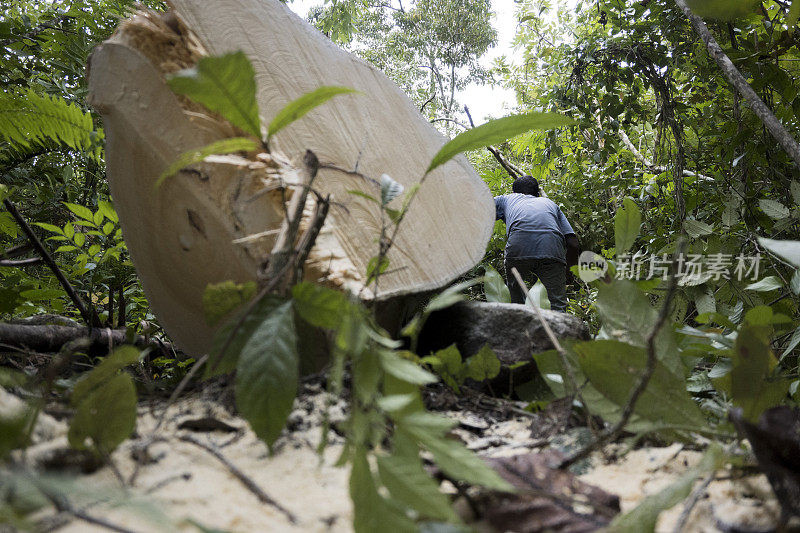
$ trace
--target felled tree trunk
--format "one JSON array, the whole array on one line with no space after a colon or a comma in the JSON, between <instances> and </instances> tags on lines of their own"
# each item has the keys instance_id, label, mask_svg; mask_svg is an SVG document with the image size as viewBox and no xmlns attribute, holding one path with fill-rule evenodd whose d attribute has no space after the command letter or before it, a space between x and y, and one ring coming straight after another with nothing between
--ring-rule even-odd
<instances>
[{"instance_id":1,"label":"felled tree trunk","mask_svg":"<svg viewBox=\"0 0 800 533\"><path fill-rule=\"evenodd\" d=\"M382 225L380 207L348 191L357 190L380 196L374 183L352 174L325 167L331 165L376 179L385 173L408 188L419 181L434 154L447 141L418 112L409 99L380 71L343 51L276 0L172 0L169 14L140 13L123 23L113 37L95 49L89 64L90 103L102 114L107 138L108 179L127 243L148 298L167 332L186 352L201 353L208 349L212 330L203 322L202 293L209 282L254 280L272 247L286 208L279 184L299 182L302 155L311 149L322 163L314 187L331 196L331 211L305 267L305 278L371 299L382 300L439 288L472 267L481 259L493 225L493 205L487 188L463 156L456 158L429 175L409 211L388 254L389 267L381 277L377 292L365 286L367 265L378 252L378 238ZM165 75L194 65L202 55L217 55L242 49L256 71L259 111L266 124L290 101L323 85L349 86L364 93L337 97L281 131L270 142L271 153L251 157L219 156L188 168L155 189L154 181L181 153L236 134L228 123L194 103L173 94L165 83Z\"/></svg>"}]
</instances>

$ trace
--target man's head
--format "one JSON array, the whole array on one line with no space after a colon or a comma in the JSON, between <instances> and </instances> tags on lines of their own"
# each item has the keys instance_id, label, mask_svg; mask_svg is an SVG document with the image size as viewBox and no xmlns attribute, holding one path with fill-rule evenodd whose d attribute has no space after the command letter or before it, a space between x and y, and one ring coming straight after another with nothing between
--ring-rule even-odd
<instances>
[{"instance_id":1,"label":"man's head","mask_svg":"<svg viewBox=\"0 0 800 533\"><path fill-rule=\"evenodd\" d=\"M526 194L539 197L539 184L537 180L531 176L527 175L516 179L513 183L512 188L512 192L517 193Z\"/></svg>"}]
</instances>

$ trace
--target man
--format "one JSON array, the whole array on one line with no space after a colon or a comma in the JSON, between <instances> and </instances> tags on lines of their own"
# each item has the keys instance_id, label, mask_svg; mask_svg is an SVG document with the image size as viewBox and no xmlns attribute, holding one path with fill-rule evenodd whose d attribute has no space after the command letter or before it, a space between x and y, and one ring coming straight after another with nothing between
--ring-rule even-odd
<instances>
[{"instance_id":1,"label":"man","mask_svg":"<svg viewBox=\"0 0 800 533\"><path fill-rule=\"evenodd\" d=\"M512 186L513 193L495 197L496 219L505 221L507 228L507 242L505 250L505 267L508 285L513 303L524 303L526 295L512 274L512 268L516 268L522 277L534 283L539 278L545 286L552 310L565 312L567 304L566 291L566 269L578 262L579 245L575 232L558 206L550 199L540 197L538 180L530 176L524 176L515 180Z\"/></svg>"}]
</instances>

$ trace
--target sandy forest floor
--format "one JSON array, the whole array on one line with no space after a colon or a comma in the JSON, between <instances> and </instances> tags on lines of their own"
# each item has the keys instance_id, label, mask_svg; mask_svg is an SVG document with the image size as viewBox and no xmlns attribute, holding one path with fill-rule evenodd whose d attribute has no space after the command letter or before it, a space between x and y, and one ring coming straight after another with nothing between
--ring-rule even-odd
<instances>
[{"instance_id":1,"label":"sandy forest floor","mask_svg":"<svg viewBox=\"0 0 800 533\"><path fill-rule=\"evenodd\" d=\"M343 439L333 431L330 444L321 457L316 451L326 396L319 383L306 383L272 456L241 419L231 412L229 399L218 387L192 392L169 407L154 440L150 438L165 403L141 404L136 434L112 454L113 467L97 465L86 456L67 452L66 423L44 414L36 429L36 442L20 459L30 466L55 470L83 469L68 490L73 508L131 531L202 531L201 527L217 530L246 532L281 531L325 532L352 531L347 469L333 466L343 447ZM567 452L589 437L586 428L572 428L557 405L539 415L523 414L520 404L476 396L459 399L444 389L433 389L426 394L429 407L460 421L452 435L486 458L541 452L548 447ZM672 532L682 519L683 531L716 532L758 532L774 530L780 510L764 475L744 476L721 470L698 498L687 519L683 517L685 502L661 514L656 531ZM646 495L656 494L700 461L701 453L678 444L630 450L620 444L611 446L578 467L581 480L619 496L622 512L632 510ZM41 514L38 524L43 530L65 532L107 531L62 512ZM333 426L345 419L345 405L339 401L329 411ZM467 521L474 520L464 502L455 502ZM230 470L231 465L256 486L250 488ZM477 521L471 523L478 531L494 531L488 524ZM136 470L134 486L123 486L119 479L129 480ZM6 407L17 400L6 393L2 400ZM261 502L268 497L278 505Z\"/></svg>"}]
</instances>

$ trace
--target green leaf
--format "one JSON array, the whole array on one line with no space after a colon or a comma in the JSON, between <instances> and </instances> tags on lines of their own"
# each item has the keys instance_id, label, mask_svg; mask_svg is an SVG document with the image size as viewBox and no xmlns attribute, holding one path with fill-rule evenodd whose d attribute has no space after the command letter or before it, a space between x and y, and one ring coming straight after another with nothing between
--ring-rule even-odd
<instances>
[{"instance_id":1,"label":"green leaf","mask_svg":"<svg viewBox=\"0 0 800 533\"><path fill-rule=\"evenodd\" d=\"M140 355L140 351L133 346L123 346L118 348L113 352L103 359L104 360L90 372L84 375L74 386L71 399L73 406L82 401L92 393L97 388L123 368L138 362Z\"/></svg>"},{"instance_id":2,"label":"green leaf","mask_svg":"<svg viewBox=\"0 0 800 533\"><path fill-rule=\"evenodd\" d=\"M789 11L787 15L786 20L787 27L791 30L797 23L798 19L800 16L800 0L793 0ZM796 196L796 202L800 205L800 199L799 201ZM800 196L800 190L798 192L798 196ZM798 189L800 189L800 184L798 185Z\"/></svg>"},{"instance_id":3,"label":"green leaf","mask_svg":"<svg viewBox=\"0 0 800 533\"><path fill-rule=\"evenodd\" d=\"M693 238L697 238L703 236L710 235L713 231L713 226L703 222L692 219L685 220L683 225L685 230L689 236Z\"/></svg>"},{"instance_id":4,"label":"green leaf","mask_svg":"<svg viewBox=\"0 0 800 533\"><path fill-rule=\"evenodd\" d=\"M381 205L384 206L388 205L391 201L402 193L404 189L403 185L393 179L387 174L382 174L380 179L381 193Z\"/></svg>"},{"instance_id":5,"label":"green leaf","mask_svg":"<svg viewBox=\"0 0 800 533\"><path fill-rule=\"evenodd\" d=\"M635 202L629 198L623 199L623 206L618 209L614 219L616 250L619 255L629 250L634 243L639 233L641 224L641 214L639 209Z\"/></svg>"},{"instance_id":6,"label":"green leaf","mask_svg":"<svg viewBox=\"0 0 800 533\"><path fill-rule=\"evenodd\" d=\"M781 358L781 362L785 356L789 354L792 350L800 344L800 327L798 327L793 333L786 348L782 354L780 360Z\"/></svg>"},{"instance_id":7,"label":"green leaf","mask_svg":"<svg viewBox=\"0 0 800 533\"><path fill-rule=\"evenodd\" d=\"M466 300L466 296L462 294L464 290L479 283L483 282L483 277L479 277L452 285L430 300L424 311L427 314L446 308L460 301Z\"/></svg>"},{"instance_id":8,"label":"green leaf","mask_svg":"<svg viewBox=\"0 0 800 533\"><path fill-rule=\"evenodd\" d=\"M112 222L116 224L119 220L118 216L112 204L108 201L104 200L99 200L98 205L99 211L107 218Z\"/></svg>"},{"instance_id":9,"label":"green leaf","mask_svg":"<svg viewBox=\"0 0 800 533\"><path fill-rule=\"evenodd\" d=\"M436 372L441 376L445 383L458 393L459 391L459 386L463 380L462 374L463 366L461 354L455 344L438 351L431 357L423 359L423 361L429 362Z\"/></svg>"},{"instance_id":10,"label":"green leaf","mask_svg":"<svg viewBox=\"0 0 800 533\"><path fill-rule=\"evenodd\" d=\"M185 152L178 157L159 177L156 181L154 187L158 188L166 179L176 174L183 168L202 161L209 156L214 155L227 154L237 152L254 150L258 147L258 143L252 139L241 137L234 137L213 142L203 147Z\"/></svg>"},{"instance_id":11,"label":"green leaf","mask_svg":"<svg viewBox=\"0 0 800 533\"><path fill-rule=\"evenodd\" d=\"M756 4L755 0L688 0L686 2L694 13L700 17L716 19L726 21L731 21L738 18L746 16L752 13Z\"/></svg>"},{"instance_id":12,"label":"green leaf","mask_svg":"<svg viewBox=\"0 0 800 533\"><path fill-rule=\"evenodd\" d=\"M380 204L379 200L378 200L373 196L369 194L359 190L354 189L350 189L346 191L350 194L364 198L368 200L377 204Z\"/></svg>"},{"instance_id":13,"label":"green leaf","mask_svg":"<svg viewBox=\"0 0 800 533\"><path fill-rule=\"evenodd\" d=\"M551 309L550 301L545 287L541 280L537 280L537 282L529 289L525 304L535 306L541 309Z\"/></svg>"},{"instance_id":14,"label":"green leaf","mask_svg":"<svg viewBox=\"0 0 800 533\"><path fill-rule=\"evenodd\" d=\"M85 243L86 239L86 235L83 233L74 233L73 236L73 241L77 247L82 247Z\"/></svg>"},{"instance_id":15,"label":"green leaf","mask_svg":"<svg viewBox=\"0 0 800 533\"><path fill-rule=\"evenodd\" d=\"M384 456L377 459L378 469L382 483L389 491L393 498L405 504L416 511L422 516L429 518L453 521L458 520L446 495L440 492L438 486L425 471L419 457L403 456Z\"/></svg>"},{"instance_id":16,"label":"green leaf","mask_svg":"<svg viewBox=\"0 0 800 533\"><path fill-rule=\"evenodd\" d=\"M62 203L73 213L79 217L89 221L93 221L93 214L91 210L84 206L72 203L66 202Z\"/></svg>"},{"instance_id":17,"label":"green leaf","mask_svg":"<svg viewBox=\"0 0 800 533\"><path fill-rule=\"evenodd\" d=\"M485 265L484 286L484 294L485 292L487 302L509 303L511 301L510 292L507 286L500 275L492 266L487 264Z\"/></svg>"},{"instance_id":18,"label":"green leaf","mask_svg":"<svg viewBox=\"0 0 800 533\"><path fill-rule=\"evenodd\" d=\"M756 422L761 414L767 409L778 405L784 401L789 387L789 381L773 376L777 361L772 352L769 339L771 327L763 325L753 325L746 323L739 331L732 354L733 368L729 375L731 396L734 404L743 409L743 416L748 420Z\"/></svg>"},{"instance_id":19,"label":"green leaf","mask_svg":"<svg viewBox=\"0 0 800 533\"><path fill-rule=\"evenodd\" d=\"M101 129L95 130L91 113L85 112L77 105L69 102L58 96L40 95L31 90L17 93L9 91L0 92L0 140L7 142L14 148L32 153L40 148L53 149L52 143L68 147L88 155L97 162L101 158L103 134Z\"/></svg>"},{"instance_id":20,"label":"green leaf","mask_svg":"<svg viewBox=\"0 0 800 533\"><path fill-rule=\"evenodd\" d=\"M447 162L462 152L476 149L502 142L510 138L533 129L544 130L566 126L573 123L573 119L554 113L547 113L533 112L527 114L510 116L490 121L482 125L462 133L444 145L434 157L427 170L426 174Z\"/></svg>"},{"instance_id":21,"label":"green leaf","mask_svg":"<svg viewBox=\"0 0 800 533\"><path fill-rule=\"evenodd\" d=\"M240 284L230 280L219 283L207 285L202 298L204 316L208 325L214 326L224 317L250 300L255 295L256 289L256 282L250 281Z\"/></svg>"},{"instance_id":22,"label":"green leaf","mask_svg":"<svg viewBox=\"0 0 800 533\"><path fill-rule=\"evenodd\" d=\"M94 244L89 247L88 252L89 256L93 257L99 253L102 247L98 244Z\"/></svg>"},{"instance_id":23,"label":"green leaf","mask_svg":"<svg viewBox=\"0 0 800 533\"><path fill-rule=\"evenodd\" d=\"M793 180L790 185L790 191L793 199L796 205L800 205L800 181ZM794 2L792 6L792 10L796 9L800 15L800 2Z\"/></svg>"},{"instance_id":24,"label":"green leaf","mask_svg":"<svg viewBox=\"0 0 800 533\"><path fill-rule=\"evenodd\" d=\"M764 213L771 218L777 220L785 219L790 216L790 210L779 202L773 200L761 199L759 202L759 206Z\"/></svg>"},{"instance_id":25,"label":"green leaf","mask_svg":"<svg viewBox=\"0 0 800 533\"><path fill-rule=\"evenodd\" d=\"M576 344L574 349L578 356L581 369L593 386L607 398L621 407L625 406L632 391L646 365L647 355L644 348L612 340L598 340ZM636 404L634 412L644 418L654 422L690 426L701 428L706 426L705 418L686 390L683 374L678 375L671 373L662 363L657 363L652 377L647 387Z\"/></svg>"},{"instance_id":26,"label":"green leaf","mask_svg":"<svg viewBox=\"0 0 800 533\"><path fill-rule=\"evenodd\" d=\"M353 528L356 533L374 533L378 531L409 533L418 531L415 524L393 507L388 505L385 499L379 494L364 451L359 449L354 455L349 484L350 497L353 503Z\"/></svg>"},{"instance_id":27,"label":"green leaf","mask_svg":"<svg viewBox=\"0 0 800 533\"><path fill-rule=\"evenodd\" d=\"M235 393L236 403L241 414L250 424L255 433L271 447L280 434L293 403L297 390L299 375L299 360L296 335L294 325L292 303L288 302L276 308L257 326L242 349L237 366Z\"/></svg>"},{"instance_id":28,"label":"green leaf","mask_svg":"<svg viewBox=\"0 0 800 533\"><path fill-rule=\"evenodd\" d=\"M501 367L501 363L496 354L486 343L476 354L467 359L465 364L466 368L466 376L476 381L482 381L495 378L499 374Z\"/></svg>"},{"instance_id":29,"label":"green leaf","mask_svg":"<svg viewBox=\"0 0 800 533\"><path fill-rule=\"evenodd\" d=\"M790 282L790 287L792 291L795 295L800 295L800 269L797 269L794 273L792 278Z\"/></svg>"},{"instance_id":30,"label":"green leaf","mask_svg":"<svg viewBox=\"0 0 800 533\"><path fill-rule=\"evenodd\" d=\"M769 251L788 262L795 267L800 268L800 241L782 241L764 238L759 238L758 242Z\"/></svg>"},{"instance_id":31,"label":"green leaf","mask_svg":"<svg viewBox=\"0 0 800 533\"><path fill-rule=\"evenodd\" d=\"M647 338L657 321L658 311L651 306L649 298L632 282L625 280L615 280L611 283L599 285L597 307L605 331L610 338L644 348L647 344ZM687 372L678 352L678 348L672 328L666 324L656 336L656 351L658 359L674 374L679 375ZM623 306L620 302L625 302Z\"/></svg>"},{"instance_id":32,"label":"green leaf","mask_svg":"<svg viewBox=\"0 0 800 533\"><path fill-rule=\"evenodd\" d=\"M513 491L512 487L476 455L458 442L436 434L436 432L413 423L412 415L398 421L398 425L412 436L433 455L435 463L449 476L458 480L496 490L507 491Z\"/></svg>"},{"instance_id":33,"label":"green leaf","mask_svg":"<svg viewBox=\"0 0 800 533\"><path fill-rule=\"evenodd\" d=\"M304 320L314 326L329 329L337 329L341 323L342 318L349 309L351 305L344 293L308 282L301 282L292 288L295 309Z\"/></svg>"},{"instance_id":34,"label":"green leaf","mask_svg":"<svg viewBox=\"0 0 800 533\"><path fill-rule=\"evenodd\" d=\"M380 362L382 367L385 372L397 378L406 382L418 385L424 385L436 382L438 379L434 375L420 367L419 365L407 359L400 357L396 352L388 350L384 350L380 352Z\"/></svg>"},{"instance_id":35,"label":"green leaf","mask_svg":"<svg viewBox=\"0 0 800 533\"><path fill-rule=\"evenodd\" d=\"M57 226L51 224L45 223L35 222L34 224L48 231L61 235L65 234L63 230Z\"/></svg>"},{"instance_id":36,"label":"green leaf","mask_svg":"<svg viewBox=\"0 0 800 533\"><path fill-rule=\"evenodd\" d=\"M82 449L86 447L86 440L90 439L95 449L103 455L109 454L132 433L135 427L137 414L137 401L134 383L130 375L121 372L107 379L72 404L76 407L76 412L70 424L68 436L71 447Z\"/></svg>"},{"instance_id":37,"label":"green leaf","mask_svg":"<svg viewBox=\"0 0 800 533\"><path fill-rule=\"evenodd\" d=\"M781 288L783 284L781 280L775 276L770 276L749 285L744 289L760 292L766 292L774 290Z\"/></svg>"},{"instance_id":38,"label":"green leaf","mask_svg":"<svg viewBox=\"0 0 800 533\"><path fill-rule=\"evenodd\" d=\"M626 514L617 516L605 531L612 533L652 533L655 529L658 518L662 511L669 509L677 505L688 497L696 481L699 477L711 474L723 466L725 457L719 444L712 444L709 448L699 464L684 474L677 480L656 494L647 497L635 508Z\"/></svg>"},{"instance_id":39,"label":"green leaf","mask_svg":"<svg viewBox=\"0 0 800 533\"><path fill-rule=\"evenodd\" d=\"M212 111L218 113L235 126L257 138L261 139L260 122L256 94L255 72L250 61L242 51L238 51L220 56L207 56L200 59L195 67L181 71L169 77L168 84L175 93L187 96Z\"/></svg>"},{"instance_id":40,"label":"green leaf","mask_svg":"<svg viewBox=\"0 0 800 533\"><path fill-rule=\"evenodd\" d=\"M371 257L367 266L367 285L381 274L386 271L390 263L388 257L379 255Z\"/></svg>"},{"instance_id":41,"label":"green leaf","mask_svg":"<svg viewBox=\"0 0 800 533\"><path fill-rule=\"evenodd\" d=\"M268 134L270 138L279 131L303 116L316 107L326 102L337 95L353 93L359 93L354 89L341 86L323 86L313 91L306 93L288 104L273 118L268 127Z\"/></svg>"},{"instance_id":42,"label":"green leaf","mask_svg":"<svg viewBox=\"0 0 800 533\"><path fill-rule=\"evenodd\" d=\"M255 304L251 312L242 318L243 310L234 314L222 323L215 332L209 353L210 357L205 369L204 378L206 378L231 372L236 368L241 351L255 330L266 318L272 311L285 302L276 296L267 295ZM231 334L236 328L236 332L231 339ZM240 324L237 330L236 324Z\"/></svg>"}]
</instances>

